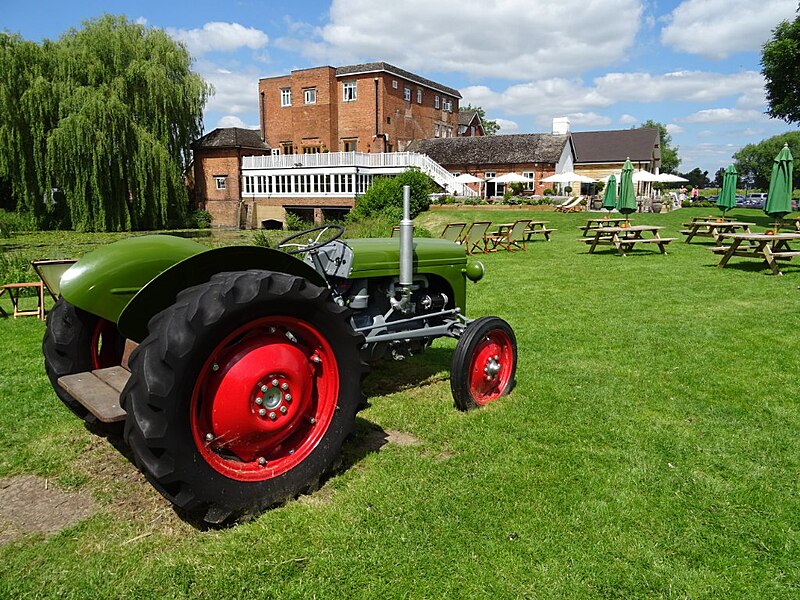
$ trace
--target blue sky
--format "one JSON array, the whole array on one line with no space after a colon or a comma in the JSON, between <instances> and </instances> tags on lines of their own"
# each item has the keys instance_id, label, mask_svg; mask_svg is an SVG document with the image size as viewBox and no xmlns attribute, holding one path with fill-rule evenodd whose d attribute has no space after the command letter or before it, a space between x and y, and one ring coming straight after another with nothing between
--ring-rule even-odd
<instances>
[{"instance_id":1,"label":"blue sky","mask_svg":"<svg viewBox=\"0 0 800 600\"><path fill-rule=\"evenodd\" d=\"M569 116L573 131L626 129L650 119L666 124L682 159L680 171L699 167L712 173L730 163L732 154L744 145L798 128L767 117L759 50L779 21L796 17L799 0L695 0L675 1L607 0L436 0L408 0L389 2L381 0L286 1L282 0L108 1L91 0L74 3L51 0L31 2L5 2L0 27L30 40L56 39L69 29L105 13L124 15L149 27L159 27L185 43L195 58L195 67L217 90L205 111L206 131L219 126L257 127L257 78L289 73L293 69L324 65L338 66L363 62L385 61L460 90L463 103L483 106L488 117L499 121L502 133L550 132L553 117Z\"/></svg>"}]
</instances>

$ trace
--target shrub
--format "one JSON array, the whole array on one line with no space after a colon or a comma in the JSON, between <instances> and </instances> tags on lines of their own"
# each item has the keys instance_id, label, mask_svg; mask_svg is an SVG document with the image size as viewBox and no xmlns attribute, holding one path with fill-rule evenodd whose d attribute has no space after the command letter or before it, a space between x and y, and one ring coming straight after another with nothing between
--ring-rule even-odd
<instances>
[{"instance_id":1,"label":"shrub","mask_svg":"<svg viewBox=\"0 0 800 600\"><path fill-rule=\"evenodd\" d=\"M551 188L547 188L543 190L543 195L546 196L553 196L554 194L554 190Z\"/></svg>"},{"instance_id":2,"label":"shrub","mask_svg":"<svg viewBox=\"0 0 800 600\"><path fill-rule=\"evenodd\" d=\"M521 196L523 192L524 188L524 184L520 182L512 182L509 186L511 191L514 196Z\"/></svg>"},{"instance_id":3,"label":"shrub","mask_svg":"<svg viewBox=\"0 0 800 600\"><path fill-rule=\"evenodd\" d=\"M564 190L566 194L570 194L571 193L573 189L571 186L568 185L564 187Z\"/></svg>"},{"instance_id":4,"label":"shrub","mask_svg":"<svg viewBox=\"0 0 800 600\"><path fill-rule=\"evenodd\" d=\"M7 238L12 236L15 232L22 231L29 231L37 229L31 219L28 215L21 214L14 212L8 212L0 209L0 238Z\"/></svg>"},{"instance_id":5,"label":"shrub","mask_svg":"<svg viewBox=\"0 0 800 600\"><path fill-rule=\"evenodd\" d=\"M189 226L198 229L206 229L211 227L213 217L207 210L199 209L189 214Z\"/></svg>"},{"instance_id":6,"label":"shrub","mask_svg":"<svg viewBox=\"0 0 800 600\"><path fill-rule=\"evenodd\" d=\"M313 225L295 214L290 212L286 212L285 219L285 226L288 231L300 231L311 228Z\"/></svg>"},{"instance_id":7,"label":"shrub","mask_svg":"<svg viewBox=\"0 0 800 600\"><path fill-rule=\"evenodd\" d=\"M411 169L393 177L384 177L376 178L365 194L358 199L355 206L346 219L348 223L364 219L370 216L381 214L385 215L394 222L398 222L402 218L403 186L409 184L411 193L410 214L412 219L429 208L430 202L431 183L429 177L417 169Z\"/></svg>"},{"instance_id":8,"label":"shrub","mask_svg":"<svg viewBox=\"0 0 800 600\"><path fill-rule=\"evenodd\" d=\"M253 245L271 248L271 244L268 233L264 229L256 230L251 239Z\"/></svg>"}]
</instances>

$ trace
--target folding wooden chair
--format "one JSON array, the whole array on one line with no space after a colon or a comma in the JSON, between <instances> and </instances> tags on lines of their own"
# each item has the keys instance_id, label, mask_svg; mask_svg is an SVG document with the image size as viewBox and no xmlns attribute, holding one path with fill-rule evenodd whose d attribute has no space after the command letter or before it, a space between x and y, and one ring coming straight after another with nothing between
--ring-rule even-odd
<instances>
[{"instance_id":1,"label":"folding wooden chair","mask_svg":"<svg viewBox=\"0 0 800 600\"><path fill-rule=\"evenodd\" d=\"M447 223L444 227L439 237L456 243L460 243L466 227L466 223Z\"/></svg>"},{"instance_id":2,"label":"folding wooden chair","mask_svg":"<svg viewBox=\"0 0 800 600\"><path fill-rule=\"evenodd\" d=\"M486 234L492 222L487 221L477 221L470 224L462 239L462 243L465 247L467 254L473 254L476 249L482 253L487 253Z\"/></svg>"},{"instance_id":3,"label":"folding wooden chair","mask_svg":"<svg viewBox=\"0 0 800 600\"><path fill-rule=\"evenodd\" d=\"M508 251L512 251L518 249L525 251L526 249L525 245L526 231L531 223L531 219L520 219L511 224L506 226L493 233L486 236L487 240L487 248L491 242L490 252L500 247Z\"/></svg>"}]
</instances>

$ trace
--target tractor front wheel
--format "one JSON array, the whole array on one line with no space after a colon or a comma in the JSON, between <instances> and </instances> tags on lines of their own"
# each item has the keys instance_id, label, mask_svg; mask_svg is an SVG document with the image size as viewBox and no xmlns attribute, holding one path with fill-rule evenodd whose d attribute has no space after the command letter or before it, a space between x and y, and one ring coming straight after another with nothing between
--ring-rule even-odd
<instances>
[{"instance_id":1,"label":"tractor front wheel","mask_svg":"<svg viewBox=\"0 0 800 600\"><path fill-rule=\"evenodd\" d=\"M517 360L516 338L510 325L502 319L495 317L482 317L470 323L460 337L454 353L451 372L451 391L457 408L464 411L485 405L509 393L514 386Z\"/></svg>"},{"instance_id":2,"label":"tractor front wheel","mask_svg":"<svg viewBox=\"0 0 800 600\"><path fill-rule=\"evenodd\" d=\"M216 524L249 515L315 488L323 474L330 469L353 425L360 398L361 363L358 350L361 340L349 325L349 311L332 302L329 291L299 277L265 271L223 272L206 284L187 289L177 296L176 303L151 319L148 336L130 358L131 378L123 393L123 405L129 413L124 434L139 467L162 494L180 508Z\"/></svg>"}]
</instances>

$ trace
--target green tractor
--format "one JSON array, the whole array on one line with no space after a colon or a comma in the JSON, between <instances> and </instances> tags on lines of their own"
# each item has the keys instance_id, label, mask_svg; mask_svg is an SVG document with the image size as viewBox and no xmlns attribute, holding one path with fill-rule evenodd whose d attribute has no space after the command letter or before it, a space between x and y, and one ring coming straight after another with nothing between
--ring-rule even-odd
<instances>
[{"instance_id":1,"label":"green tractor","mask_svg":"<svg viewBox=\"0 0 800 600\"><path fill-rule=\"evenodd\" d=\"M401 358L421 352L438 336L458 338L452 364L451 387L456 406L465 411L505 396L514 386L517 356L515 334L501 318L485 317L470 321L465 315L467 278L477 282L483 275L482 263L468 263L463 246L439 239L412 239L407 189L399 239L341 239L344 229L337 225L316 227L284 239L277 250L253 246L210 249L186 239L162 235L129 238L85 255L60 278L61 297L49 314L43 344L46 371L59 398L77 414L91 421L124 422L124 439L147 479L178 508L215 525L245 517L315 489L337 458L362 404L361 383L368 362L382 357Z\"/></svg>"}]
</instances>

